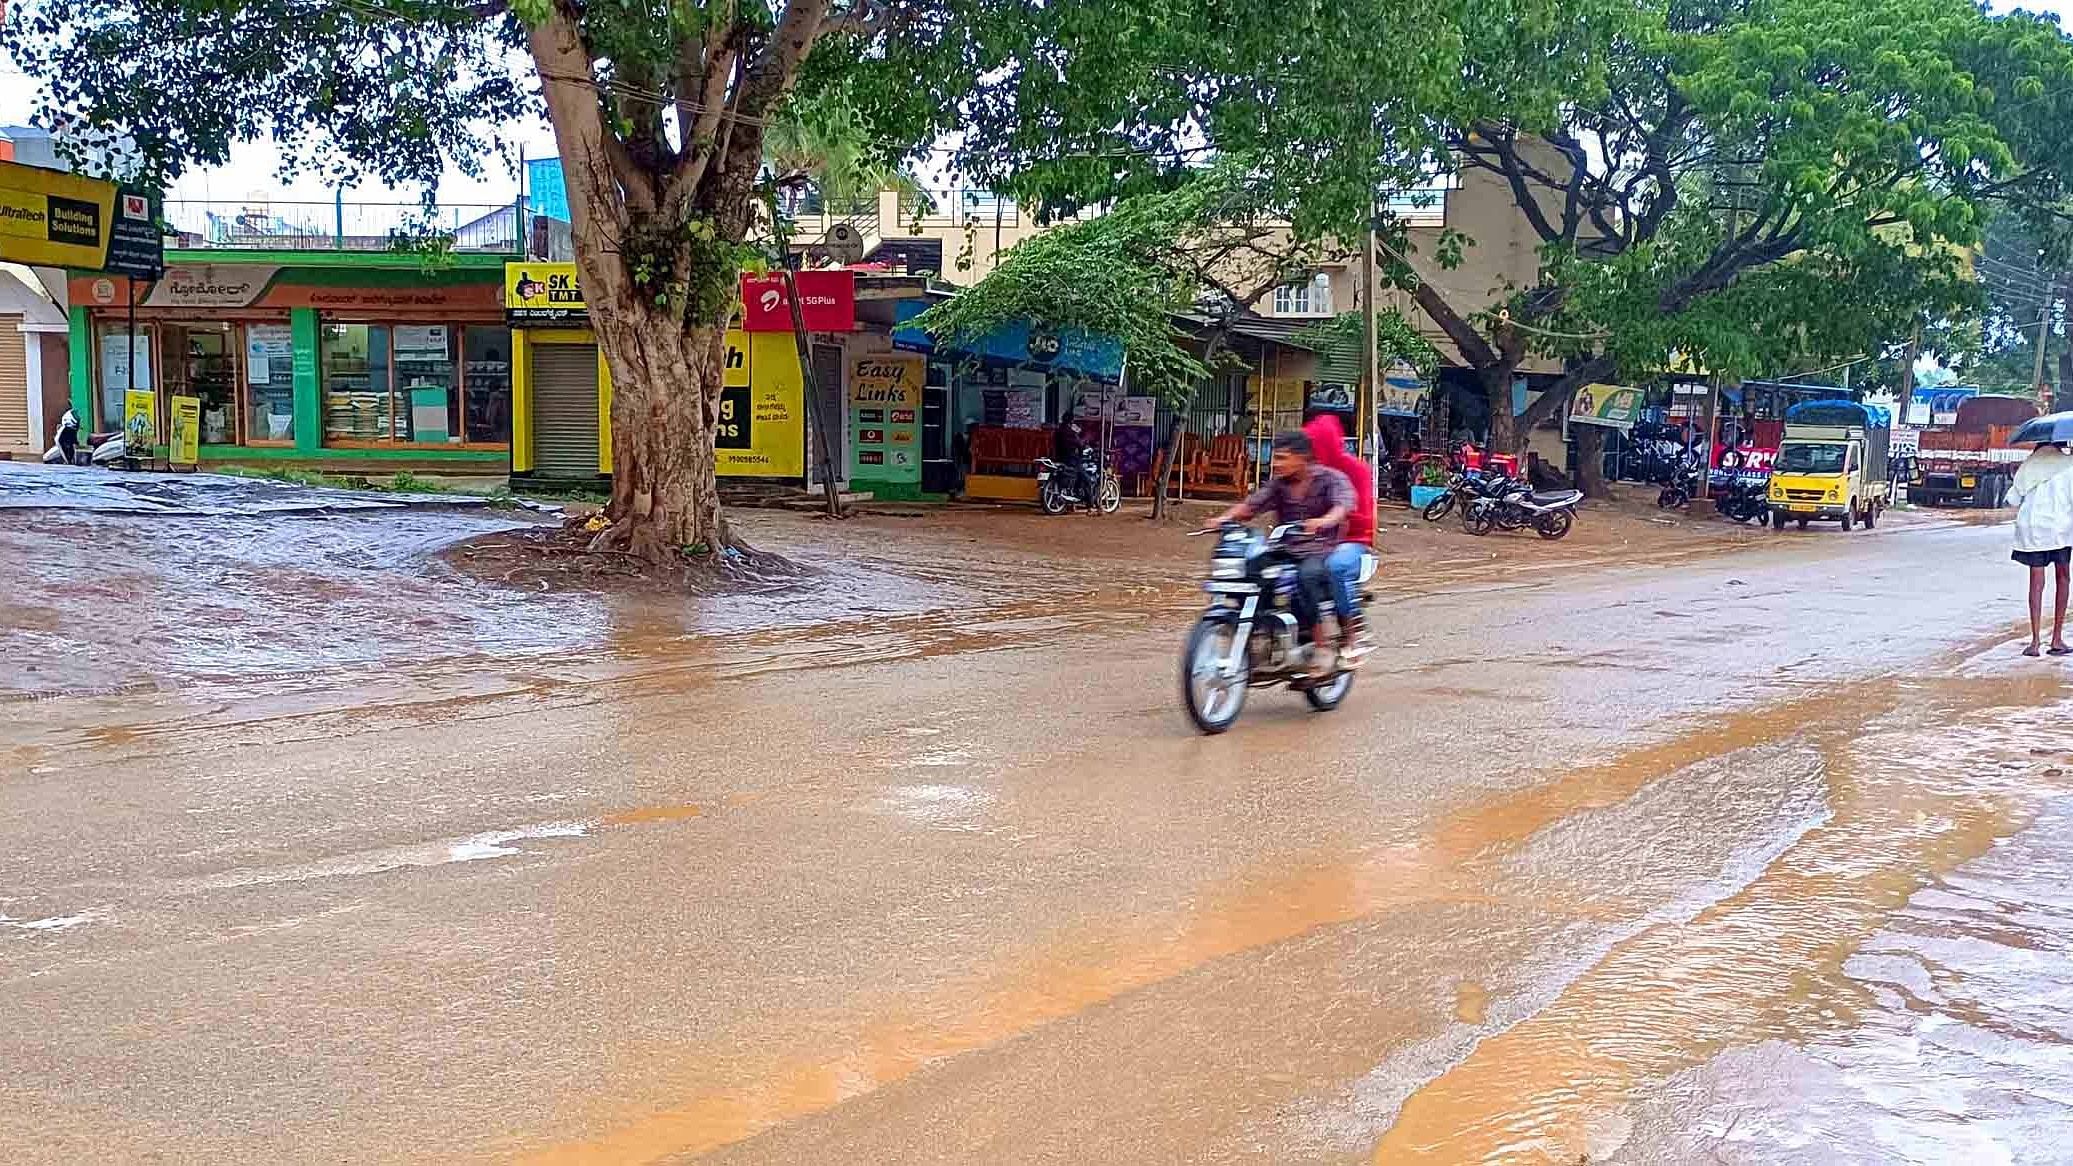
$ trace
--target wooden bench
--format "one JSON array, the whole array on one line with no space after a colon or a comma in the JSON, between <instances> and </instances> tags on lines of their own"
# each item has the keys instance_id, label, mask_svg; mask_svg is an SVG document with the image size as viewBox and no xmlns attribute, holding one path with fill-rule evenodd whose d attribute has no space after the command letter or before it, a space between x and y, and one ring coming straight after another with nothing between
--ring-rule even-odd
<instances>
[{"instance_id":1,"label":"wooden bench","mask_svg":"<svg viewBox=\"0 0 2073 1166\"><path fill-rule=\"evenodd\" d=\"M974 475L1020 477L1033 477L1035 459L1049 456L1053 437L1052 430L993 426L981 426L970 429L971 471Z\"/></svg>"}]
</instances>

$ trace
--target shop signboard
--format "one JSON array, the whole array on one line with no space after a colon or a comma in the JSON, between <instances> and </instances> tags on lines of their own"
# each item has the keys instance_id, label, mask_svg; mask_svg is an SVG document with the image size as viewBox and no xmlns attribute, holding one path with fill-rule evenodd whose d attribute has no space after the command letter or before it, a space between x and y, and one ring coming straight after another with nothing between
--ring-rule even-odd
<instances>
[{"instance_id":1,"label":"shop signboard","mask_svg":"<svg viewBox=\"0 0 2073 1166\"><path fill-rule=\"evenodd\" d=\"M1418 376L1416 369L1407 362L1397 361L1384 375L1378 410L1384 416L1417 417L1429 386Z\"/></svg>"},{"instance_id":2,"label":"shop signboard","mask_svg":"<svg viewBox=\"0 0 2073 1166\"><path fill-rule=\"evenodd\" d=\"M155 444L156 434L155 404L156 396L154 391L147 389L127 390L124 395L124 434L128 447L132 450L147 450Z\"/></svg>"},{"instance_id":3,"label":"shop signboard","mask_svg":"<svg viewBox=\"0 0 2073 1166\"><path fill-rule=\"evenodd\" d=\"M580 324L588 321L588 315L576 263L527 262L506 264L504 298L506 321L514 327L527 326Z\"/></svg>"},{"instance_id":4,"label":"shop signboard","mask_svg":"<svg viewBox=\"0 0 2073 1166\"><path fill-rule=\"evenodd\" d=\"M155 278L163 266L163 241L155 201L145 194L120 189L111 183L49 169L0 160L0 260L30 265L97 271L140 278Z\"/></svg>"},{"instance_id":5,"label":"shop signboard","mask_svg":"<svg viewBox=\"0 0 2073 1166\"><path fill-rule=\"evenodd\" d=\"M1640 389L1593 383L1580 388L1574 398L1569 416L1569 423L1607 427L1628 431L1640 417L1642 394Z\"/></svg>"},{"instance_id":6,"label":"shop signboard","mask_svg":"<svg viewBox=\"0 0 2073 1166\"><path fill-rule=\"evenodd\" d=\"M925 358L905 353L882 353L855 357L849 370L851 478L896 483L920 483L919 420L925 377Z\"/></svg>"},{"instance_id":7,"label":"shop signboard","mask_svg":"<svg viewBox=\"0 0 2073 1166\"><path fill-rule=\"evenodd\" d=\"M140 301L140 306L158 308L243 308L252 306L269 290L280 270L277 266L241 264L170 265Z\"/></svg>"},{"instance_id":8,"label":"shop signboard","mask_svg":"<svg viewBox=\"0 0 2073 1166\"><path fill-rule=\"evenodd\" d=\"M805 476L805 388L792 336L772 334L750 335L731 330L727 335L720 429L716 435L717 473L723 476L797 478Z\"/></svg>"},{"instance_id":9,"label":"shop signboard","mask_svg":"<svg viewBox=\"0 0 2073 1166\"><path fill-rule=\"evenodd\" d=\"M169 462L180 465L195 465L199 460L201 404L199 398L181 395L172 397L169 436Z\"/></svg>"},{"instance_id":10,"label":"shop signboard","mask_svg":"<svg viewBox=\"0 0 2073 1166\"><path fill-rule=\"evenodd\" d=\"M797 271L794 277L799 289L801 313L805 330L817 332L849 332L855 330L855 298L854 273L846 270ZM782 274L741 277L742 327L748 332L792 332L793 324Z\"/></svg>"}]
</instances>

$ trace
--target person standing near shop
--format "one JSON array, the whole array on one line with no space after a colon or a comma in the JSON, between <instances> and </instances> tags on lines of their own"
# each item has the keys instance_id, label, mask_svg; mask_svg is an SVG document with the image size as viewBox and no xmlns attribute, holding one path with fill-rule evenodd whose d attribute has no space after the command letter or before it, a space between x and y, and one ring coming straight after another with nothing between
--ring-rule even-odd
<instances>
[{"instance_id":1,"label":"person standing near shop","mask_svg":"<svg viewBox=\"0 0 2073 1166\"><path fill-rule=\"evenodd\" d=\"M2042 443L2020 467L2005 498L2018 507L2011 558L2029 568L2028 604L2031 630L2030 641L2022 654L2033 658L2042 654L2041 629L2046 567L2052 568L2055 575L2053 634L2048 654L2055 656L2073 654L2063 635L2068 599L2069 563L2073 563L2073 471L2073 456L2063 444Z\"/></svg>"}]
</instances>

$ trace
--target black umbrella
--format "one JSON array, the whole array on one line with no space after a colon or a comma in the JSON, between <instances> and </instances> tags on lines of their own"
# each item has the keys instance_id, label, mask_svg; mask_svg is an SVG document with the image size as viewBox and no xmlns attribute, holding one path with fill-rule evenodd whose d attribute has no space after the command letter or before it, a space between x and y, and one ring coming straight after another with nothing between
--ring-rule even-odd
<instances>
[{"instance_id":1,"label":"black umbrella","mask_svg":"<svg viewBox=\"0 0 2073 1166\"><path fill-rule=\"evenodd\" d=\"M2010 444L2059 443L2073 443L2073 412L2060 412L2037 417L2025 423L2010 440Z\"/></svg>"}]
</instances>

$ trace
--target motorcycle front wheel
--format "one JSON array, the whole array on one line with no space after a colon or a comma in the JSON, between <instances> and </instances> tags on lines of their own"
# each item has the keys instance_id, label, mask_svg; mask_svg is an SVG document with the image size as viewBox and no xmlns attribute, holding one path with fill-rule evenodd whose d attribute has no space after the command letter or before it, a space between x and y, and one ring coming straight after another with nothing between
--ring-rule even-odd
<instances>
[{"instance_id":1,"label":"motorcycle front wheel","mask_svg":"<svg viewBox=\"0 0 2073 1166\"><path fill-rule=\"evenodd\" d=\"M1039 486L1039 500L1042 511L1048 515L1063 514L1070 504L1064 493L1051 482L1046 482Z\"/></svg>"},{"instance_id":2,"label":"motorcycle front wheel","mask_svg":"<svg viewBox=\"0 0 2073 1166\"><path fill-rule=\"evenodd\" d=\"M1104 473L1100 481L1098 500L1098 509L1103 514L1113 514L1119 512L1122 502L1121 482L1114 473Z\"/></svg>"},{"instance_id":3,"label":"motorcycle front wheel","mask_svg":"<svg viewBox=\"0 0 2073 1166\"><path fill-rule=\"evenodd\" d=\"M1237 645L1240 661L1236 675L1222 675L1223 664L1230 657L1238 631L1237 624L1222 620L1202 619L1189 633L1183 652L1181 683L1184 704L1191 720L1202 733L1212 735L1223 733L1235 722L1245 703L1250 679L1250 664L1243 645Z\"/></svg>"},{"instance_id":4,"label":"motorcycle front wheel","mask_svg":"<svg viewBox=\"0 0 2073 1166\"><path fill-rule=\"evenodd\" d=\"M1664 488L1659 494L1657 501L1658 507L1662 509L1671 509L1680 508L1688 503L1689 497L1685 491L1680 488L1673 486Z\"/></svg>"},{"instance_id":5,"label":"motorcycle front wheel","mask_svg":"<svg viewBox=\"0 0 2073 1166\"><path fill-rule=\"evenodd\" d=\"M1423 518L1430 523L1439 521L1452 511L1456 503L1456 494L1450 490L1426 505L1422 512Z\"/></svg>"},{"instance_id":6,"label":"motorcycle front wheel","mask_svg":"<svg viewBox=\"0 0 2073 1166\"><path fill-rule=\"evenodd\" d=\"M1570 530L1573 524L1573 514L1567 510L1555 510L1539 516L1535 523L1536 533L1544 540L1555 541L1564 537Z\"/></svg>"}]
</instances>

